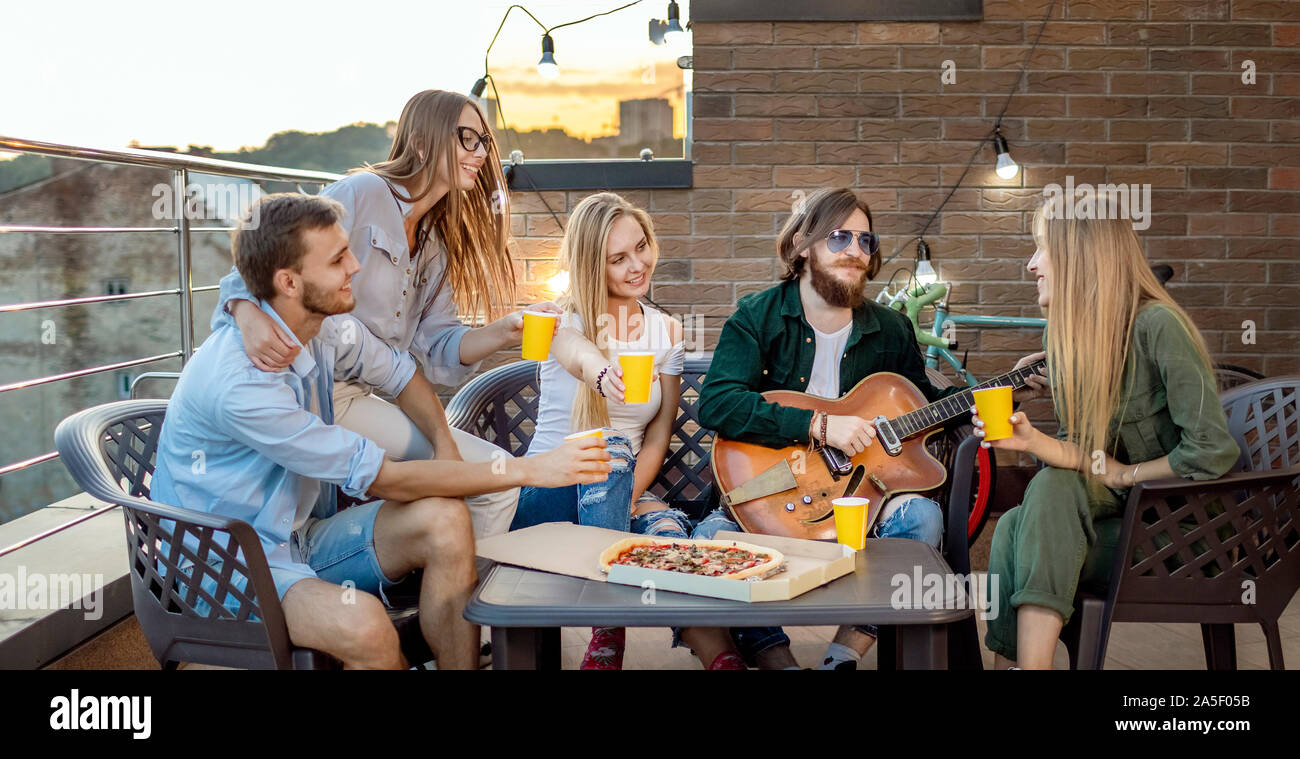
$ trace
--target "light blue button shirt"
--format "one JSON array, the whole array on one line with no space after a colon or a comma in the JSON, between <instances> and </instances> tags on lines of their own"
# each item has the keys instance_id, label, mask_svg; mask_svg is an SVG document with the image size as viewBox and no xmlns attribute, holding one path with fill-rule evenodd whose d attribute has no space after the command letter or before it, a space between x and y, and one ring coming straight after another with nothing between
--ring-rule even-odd
<instances>
[{"instance_id":1,"label":"light blue button shirt","mask_svg":"<svg viewBox=\"0 0 1300 759\"><path fill-rule=\"evenodd\" d=\"M352 314L373 334L399 351L409 351L419 360L432 383L456 387L480 366L460 363L460 343L470 328L459 321L450 281L434 294L446 264L446 250L436 233L430 233L423 255L431 257L424 272L412 262L403 222L412 205L395 198L386 180L371 172L357 172L322 189L320 194L340 202L347 213L341 223L349 238L349 246L362 268L352 278L356 306ZM221 279L220 297L212 319L212 328L231 318L225 308L230 298L255 301L236 271Z\"/></svg>"},{"instance_id":2,"label":"light blue button shirt","mask_svg":"<svg viewBox=\"0 0 1300 759\"><path fill-rule=\"evenodd\" d=\"M312 515L325 519L337 510L334 487L321 487L321 482L338 485L350 496L362 498L379 472L385 453L377 444L333 423L332 391L335 380L363 382L396 397L417 370L411 355L395 350L343 315L326 317L319 334L302 349L288 369L265 373L251 364L233 320L218 326L185 366L168 406L158 446L156 469L150 486L153 501L240 519L255 527L281 597L296 580L316 576L311 568L295 559L290 549L291 534ZM264 303L261 309L292 335L274 309Z\"/></svg>"}]
</instances>

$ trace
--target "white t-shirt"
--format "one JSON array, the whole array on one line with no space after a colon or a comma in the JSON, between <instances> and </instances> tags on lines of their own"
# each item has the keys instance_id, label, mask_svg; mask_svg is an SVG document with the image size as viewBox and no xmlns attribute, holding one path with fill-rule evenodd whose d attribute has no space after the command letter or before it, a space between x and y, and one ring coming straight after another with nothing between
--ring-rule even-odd
<instances>
[{"instance_id":1,"label":"white t-shirt","mask_svg":"<svg viewBox=\"0 0 1300 759\"><path fill-rule=\"evenodd\" d=\"M572 429L572 411L579 382L552 356L540 365L541 389L535 434L527 452L529 456L543 453L561 445L565 436L578 430ZM629 342L610 339L610 355L616 356L621 351L654 351L654 370L661 374L680 375L684 367L684 342L673 343L668 328L668 317L648 305L641 305L645 323L639 339ZM649 403L628 404L607 400L611 427L622 431L629 439L634 454L639 452L647 425L658 414L662 401L662 390L659 382L652 384ZM561 319L561 325L582 331L582 321L577 314L566 313Z\"/></svg>"},{"instance_id":2,"label":"white t-shirt","mask_svg":"<svg viewBox=\"0 0 1300 759\"><path fill-rule=\"evenodd\" d=\"M810 379L805 392L821 397L832 399L840 399L840 366L851 330L852 321L834 333L824 333L813 327L816 343L814 361ZM893 496L887 501L876 523L881 523L896 511L902 503L916 496L916 493L900 493Z\"/></svg>"},{"instance_id":3,"label":"white t-shirt","mask_svg":"<svg viewBox=\"0 0 1300 759\"><path fill-rule=\"evenodd\" d=\"M814 360L810 378L805 392L828 399L838 399L840 395L840 364L851 331L852 320L841 329L833 333L824 333L813 327L816 343Z\"/></svg>"}]
</instances>

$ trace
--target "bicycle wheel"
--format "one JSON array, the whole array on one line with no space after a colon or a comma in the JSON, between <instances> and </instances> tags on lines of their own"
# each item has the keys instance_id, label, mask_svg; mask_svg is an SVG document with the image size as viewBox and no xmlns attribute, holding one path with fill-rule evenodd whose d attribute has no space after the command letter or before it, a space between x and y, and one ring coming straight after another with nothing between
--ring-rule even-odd
<instances>
[{"instance_id":1,"label":"bicycle wheel","mask_svg":"<svg viewBox=\"0 0 1300 759\"><path fill-rule=\"evenodd\" d=\"M1221 363L1215 365L1215 371L1217 387L1220 393L1232 387L1265 378L1262 374L1243 367Z\"/></svg>"},{"instance_id":2,"label":"bicycle wheel","mask_svg":"<svg viewBox=\"0 0 1300 759\"><path fill-rule=\"evenodd\" d=\"M982 447L978 449L968 517L968 541L973 544L978 537L987 522L996 487L996 461L990 450ZM956 450L961 441L973 433L973 427L967 423L932 436L927 443L927 448L944 466L951 473ZM933 386L940 389L953 386L952 380L933 369L927 368L927 376ZM947 480L936 496L946 516L950 497L951 480Z\"/></svg>"}]
</instances>

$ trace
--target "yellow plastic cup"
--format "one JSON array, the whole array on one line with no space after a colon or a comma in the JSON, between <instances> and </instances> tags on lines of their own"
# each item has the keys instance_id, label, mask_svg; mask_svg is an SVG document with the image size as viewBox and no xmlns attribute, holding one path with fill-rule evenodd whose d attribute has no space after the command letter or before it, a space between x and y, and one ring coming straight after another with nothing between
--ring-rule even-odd
<instances>
[{"instance_id":1,"label":"yellow plastic cup","mask_svg":"<svg viewBox=\"0 0 1300 759\"><path fill-rule=\"evenodd\" d=\"M1013 412L1012 389L1009 385L972 391L978 415L984 424L984 441L990 441L1008 438L1013 435L1013 427L1009 420Z\"/></svg>"},{"instance_id":2,"label":"yellow plastic cup","mask_svg":"<svg viewBox=\"0 0 1300 759\"><path fill-rule=\"evenodd\" d=\"M603 432L602 428L594 428L586 431L572 433L564 437L565 441L590 437L601 437L603 440Z\"/></svg>"},{"instance_id":3,"label":"yellow plastic cup","mask_svg":"<svg viewBox=\"0 0 1300 759\"><path fill-rule=\"evenodd\" d=\"M521 355L523 360L544 361L548 358L553 335L558 314L549 312L533 311L525 310L523 314L523 331Z\"/></svg>"},{"instance_id":4,"label":"yellow plastic cup","mask_svg":"<svg viewBox=\"0 0 1300 759\"><path fill-rule=\"evenodd\" d=\"M869 498L855 497L840 497L832 500L837 537L837 542L857 550L863 550L865 546L866 530L866 523L870 502Z\"/></svg>"},{"instance_id":5,"label":"yellow plastic cup","mask_svg":"<svg viewBox=\"0 0 1300 759\"><path fill-rule=\"evenodd\" d=\"M618 358L622 371L622 380L625 385L624 402L629 404L642 403L648 403L650 399L651 381L653 372L654 352L627 352L620 354Z\"/></svg>"}]
</instances>

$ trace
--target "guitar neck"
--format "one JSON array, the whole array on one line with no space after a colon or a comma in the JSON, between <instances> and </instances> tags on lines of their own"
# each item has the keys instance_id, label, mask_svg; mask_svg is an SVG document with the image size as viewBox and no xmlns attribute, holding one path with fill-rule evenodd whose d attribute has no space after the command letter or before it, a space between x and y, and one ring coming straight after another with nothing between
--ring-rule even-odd
<instances>
[{"instance_id":1,"label":"guitar neck","mask_svg":"<svg viewBox=\"0 0 1300 759\"><path fill-rule=\"evenodd\" d=\"M1009 386L1016 390L1026 387L1028 376L1047 366L1045 360L1040 360L1024 367L993 378L910 412L890 420L899 438L905 438L944 424L957 417L969 413L974 404L973 391L992 387Z\"/></svg>"}]
</instances>

